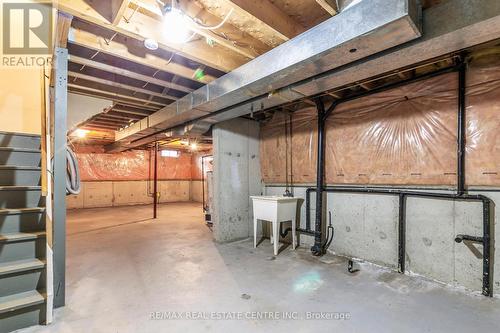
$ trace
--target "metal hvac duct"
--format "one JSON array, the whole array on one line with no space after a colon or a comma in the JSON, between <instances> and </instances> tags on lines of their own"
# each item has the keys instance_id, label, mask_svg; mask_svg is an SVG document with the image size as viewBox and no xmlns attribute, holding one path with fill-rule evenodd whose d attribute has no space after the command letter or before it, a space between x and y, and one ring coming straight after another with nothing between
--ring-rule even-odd
<instances>
[{"instance_id":1,"label":"metal hvac duct","mask_svg":"<svg viewBox=\"0 0 500 333\"><path fill-rule=\"evenodd\" d=\"M293 91L289 97L283 92L273 98L267 98L267 94L294 83L359 60L417 38L421 36L420 23L420 8L418 0L362 0L337 15L214 81L182 98L145 119L116 134L117 141L130 142L210 114L221 111L265 95L267 99L257 104L255 111L265 107L268 101L278 99L282 103L290 99L296 99L304 96ZM253 111L247 107L236 108L223 117L228 119L243 114L247 114Z\"/></svg>"}]
</instances>

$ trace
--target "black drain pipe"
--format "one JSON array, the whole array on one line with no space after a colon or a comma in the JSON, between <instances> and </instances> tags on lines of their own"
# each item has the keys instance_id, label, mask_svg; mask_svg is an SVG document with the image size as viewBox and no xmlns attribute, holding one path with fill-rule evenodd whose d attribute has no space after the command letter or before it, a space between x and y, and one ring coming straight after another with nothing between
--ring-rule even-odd
<instances>
[{"instance_id":1,"label":"black drain pipe","mask_svg":"<svg viewBox=\"0 0 500 333\"><path fill-rule=\"evenodd\" d=\"M463 241L470 241L482 243L483 247L483 281L482 294L491 297L493 294L493 288L491 282L492 273L491 258L492 248L490 240L491 240L491 199L483 195L475 195L463 194L463 195L443 193L423 192L394 190L371 188L328 187L322 189L322 192L331 193L336 193L388 195L399 196L398 235L398 271L403 274L405 273L405 257L406 235L406 202L408 197L460 201L477 202L481 202L483 206L483 236L473 236L460 234L455 237L455 241L459 243ZM309 188L307 193L314 192L316 188ZM311 197L306 196L306 208ZM305 213L309 216L309 211Z\"/></svg>"},{"instance_id":2,"label":"black drain pipe","mask_svg":"<svg viewBox=\"0 0 500 333\"><path fill-rule=\"evenodd\" d=\"M477 201L483 201L483 237L463 235L457 235L456 240L475 240L483 244L483 295L492 296L493 290L491 286L491 269L490 260L492 250L490 240L491 199L481 195L469 195L465 193L465 143L466 127L465 114L466 106L465 102L466 92L466 68L465 57L461 56L459 64L433 72L361 93L350 97L335 101L326 112L323 100L319 97L315 99L318 115L318 144L317 167L317 181L316 188L310 188L306 190L306 229L297 228L297 232L314 235L315 242L311 250L314 256L324 255L325 249L322 243L323 233L322 229L323 213L323 192L390 194L399 196L398 255L398 267L400 272L404 274L405 268L406 222L406 200L408 196L450 200ZM449 72L459 72L459 94L457 142L458 146L457 185L457 194L443 194L428 192L415 192L373 189L367 188L360 189L356 188L331 188L325 189L324 180L325 156L325 121L337 105L349 101L402 86L414 82L438 76ZM310 230L310 193L314 190L317 194L316 198L315 231Z\"/></svg>"},{"instance_id":3,"label":"black drain pipe","mask_svg":"<svg viewBox=\"0 0 500 333\"><path fill-rule=\"evenodd\" d=\"M322 241L323 200L324 174L324 169L325 165L324 161L325 139L324 140L325 130L325 107L322 99L318 97L315 101L317 109L317 126L318 130L317 147L317 161L318 159L317 168L316 195L315 228L314 245L310 248L314 256L319 256L324 254L321 247Z\"/></svg>"},{"instance_id":4,"label":"black drain pipe","mask_svg":"<svg viewBox=\"0 0 500 333\"><path fill-rule=\"evenodd\" d=\"M466 64L463 55L458 70L459 79L458 104L458 122L457 143L458 147L457 158L457 194L461 195L465 194L465 165L466 123Z\"/></svg>"},{"instance_id":5,"label":"black drain pipe","mask_svg":"<svg viewBox=\"0 0 500 333\"><path fill-rule=\"evenodd\" d=\"M322 227L323 223L323 199L324 179L325 157L325 124L326 120L333 111L339 104L399 87L414 82L438 76L447 73L458 71L461 65L455 66L444 68L431 73L428 73L415 78L411 78L387 85L352 96L334 101L330 107L325 112L325 106L321 96L315 99L318 117L318 122L317 126L318 130L317 145L317 169L316 192L316 206L315 219L314 244L311 248L312 255L320 256L326 252L323 246L323 232ZM309 226L307 226L305 232L308 233ZM306 225L311 223L306 221Z\"/></svg>"},{"instance_id":6,"label":"black drain pipe","mask_svg":"<svg viewBox=\"0 0 500 333\"><path fill-rule=\"evenodd\" d=\"M156 219L158 214L158 201L159 197L158 188L158 154L159 146L158 142L155 142L154 147L154 181L153 190L154 194L153 201L153 218Z\"/></svg>"}]
</instances>

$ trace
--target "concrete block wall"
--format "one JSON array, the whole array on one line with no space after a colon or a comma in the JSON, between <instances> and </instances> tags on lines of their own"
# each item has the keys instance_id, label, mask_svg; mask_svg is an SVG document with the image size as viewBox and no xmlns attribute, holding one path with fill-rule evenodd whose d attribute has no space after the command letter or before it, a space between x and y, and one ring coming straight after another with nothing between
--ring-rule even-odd
<instances>
[{"instance_id":1,"label":"concrete block wall","mask_svg":"<svg viewBox=\"0 0 500 333\"><path fill-rule=\"evenodd\" d=\"M457 243L453 241L457 234L482 235L482 205L478 203L424 199L420 198L407 198L406 269L411 272L458 287L463 287L475 291L481 291L482 283L482 246L478 245L471 249L463 243ZM396 269L398 256L398 202L396 197L375 195L327 193L327 211L332 211L332 224L336 230L330 251L337 254L360 259ZM494 293L500 296L500 262L493 260L494 269L493 280ZM496 190L476 190L469 193L482 194L490 198L496 203L500 203L500 192ZM265 190L266 195L283 195L285 187L267 186ZM500 219L497 212L494 216L494 232L493 239L500 239L500 231L498 227ZM300 235L300 243L308 247L314 242L311 237ZM305 199L305 187L294 187L294 195ZM300 225L305 228L305 201L300 210ZM315 194L311 194L311 223L314 223Z\"/></svg>"},{"instance_id":2,"label":"concrete block wall","mask_svg":"<svg viewBox=\"0 0 500 333\"><path fill-rule=\"evenodd\" d=\"M67 196L67 209L108 207L132 205L149 204L153 204L153 198L148 195L148 181L104 181L100 182L82 182L82 189L80 195ZM159 181L160 203L175 202L186 202L191 200L191 180L174 180L170 181Z\"/></svg>"}]
</instances>

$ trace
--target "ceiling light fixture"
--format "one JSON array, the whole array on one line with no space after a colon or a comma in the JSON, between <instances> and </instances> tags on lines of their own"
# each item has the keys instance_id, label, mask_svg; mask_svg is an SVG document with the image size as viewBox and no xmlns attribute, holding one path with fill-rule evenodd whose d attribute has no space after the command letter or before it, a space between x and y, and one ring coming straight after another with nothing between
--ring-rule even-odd
<instances>
[{"instance_id":1,"label":"ceiling light fixture","mask_svg":"<svg viewBox=\"0 0 500 333\"><path fill-rule=\"evenodd\" d=\"M86 136L90 131L88 130L80 129L76 129L73 134L79 138L85 138Z\"/></svg>"},{"instance_id":2,"label":"ceiling light fixture","mask_svg":"<svg viewBox=\"0 0 500 333\"><path fill-rule=\"evenodd\" d=\"M163 21L164 34L166 39L174 43L186 43L192 38L193 34L190 29L191 20L188 16L184 14L181 10L176 8L173 5L166 7L164 16Z\"/></svg>"},{"instance_id":3,"label":"ceiling light fixture","mask_svg":"<svg viewBox=\"0 0 500 333\"><path fill-rule=\"evenodd\" d=\"M144 40L144 45L148 50L152 50L153 51L158 49L159 47L159 45L157 41L151 38L148 38Z\"/></svg>"}]
</instances>

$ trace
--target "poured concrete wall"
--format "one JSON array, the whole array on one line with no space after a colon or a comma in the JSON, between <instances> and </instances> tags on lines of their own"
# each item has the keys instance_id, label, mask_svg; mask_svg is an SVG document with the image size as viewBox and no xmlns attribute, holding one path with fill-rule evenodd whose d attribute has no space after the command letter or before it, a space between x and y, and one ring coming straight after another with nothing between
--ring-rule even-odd
<instances>
[{"instance_id":1,"label":"poured concrete wall","mask_svg":"<svg viewBox=\"0 0 500 333\"><path fill-rule=\"evenodd\" d=\"M192 180L191 183L191 189L190 200L192 201L201 203L203 200L203 191L202 186L203 182L200 180Z\"/></svg>"},{"instance_id":2,"label":"poured concrete wall","mask_svg":"<svg viewBox=\"0 0 500 333\"><path fill-rule=\"evenodd\" d=\"M243 119L234 119L214 125L213 134L214 178L214 239L219 242L227 242L249 237L253 229L253 217L250 198L251 195L260 195L262 191L261 183L259 149L259 124L254 121Z\"/></svg>"},{"instance_id":3,"label":"poured concrete wall","mask_svg":"<svg viewBox=\"0 0 500 333\"><path fill-rule=\"evenodd\" d=\"M150 204L154 203L152 197L148 195L148 181L105 181L101 182L82 182L82 189L80 194L67 197L67 209L107 207L131 205ZM190 201L191 193L191 181L187 180L173 180L171 181L159 181L160 203L175 202L185 202Z\"/></svg>"},{"instance_id":4,"label":"poured concrete wall","mask_svg":"<svg viewBox=\"0 0 500 333\"><path fill-rule=\"evenodd\" d=\"M455 243L454 239L457 234L464 234L482 236L482 205L478 203L424 199L420 198L408 198L407 205L406 258L406 270L452 285L465 287L472 290L481 291L482 283L482 247L476 245L477 250L468 248L464 243ZM398 202L396 197L375 195L327 193L327 211L332 211L332 224L335 229L335 235L330 250L338 254L361 259L388 267L397 268L398 250ZM500 295L500 263L494 260L494 293ZM490 198L496 203L500 203L500 193L496 190L470 191L474 194L482 194ZM282 195L286 188L267 186L266 195ZM294 195L305 199L305 187L295 187ZM301 244L308 246L314 242L311 237L300 235ZM305 204L301 206L300 223L301 227L305 227ZM311 194L311 222L314 226L314 194ZM500 219L498 214L494 214L495 218L494 225L498 226ZM495 239L500 239L500 230L495 227Z\"/></svg>"}]
</instances>

